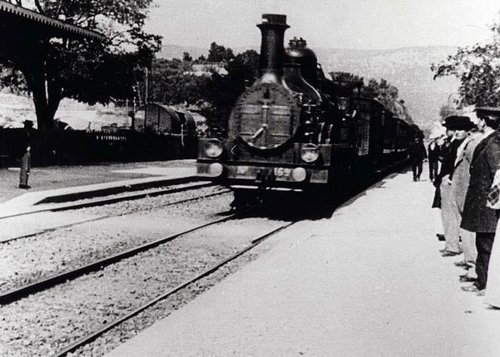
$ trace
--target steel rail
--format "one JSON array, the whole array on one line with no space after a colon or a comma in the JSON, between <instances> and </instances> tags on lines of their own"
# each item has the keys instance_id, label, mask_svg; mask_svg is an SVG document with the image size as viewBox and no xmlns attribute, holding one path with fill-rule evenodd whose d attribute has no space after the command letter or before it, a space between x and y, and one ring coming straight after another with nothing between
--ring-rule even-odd
<instances>
[{"instance_id":1,"label":"steel rail","mask_svg":"<svg viewBox=\"0 0 500 357\"><path fill-rule=\"evenodd\" d=\"M118 217L145 211L154 210L166 207L173 205L180 204L192 201L199 199L208 198L214 196L220 195L231 192L230 190L221 190L221 191L206 195L199 196L183 200L180 200L160 205L150 208L136 209L132 210L122 213L106 215L101 216L66 224L48 228L43 229L37 232L27 234L10 238L0 241L0 245L17 240L28 238L62 229L72 227L77 225L82 224L93 222L110 218ZM173 192L172 193L187 191L190 189L196 189L204 187L191 187L185 190Z\"/></svg>"},{"instance_id":2,"label":"steel rail","mask_svg":"<svg viewBox=\"0 0 500 357\"><path fill-rule=\"evenodd\" d=\"M110 265L119 261L163 244L182 236L209 226L224 222L235 218L241 214L235 213L223 218L220 218L189 229L182 232L167 236L141 245L99 260L86 265L51 276L15 289L10 290L0 295L0 304L5 305L11 303L29 295L39 292L66 281L71 280L90 272L99 270L106 266Z\"/></svg>"},{"instance_id":3,"label":"steel rail","mask_svg":"<svg viewBox=\"0 0 500 357\"><path fill-rule=\"evenodd\" d=\"M164 293L122 317L106 325L97 331L83 337L56 353L53 357L63 357L81 347L90 343L105 333L113 328L137 315L153 305L165 299L183 289L193 283L205 277L210 275L224 266L257 246L262 242L271 236L287 228L296 223L297 222L290 222L283 225L282 226L252 240L250 245L244 248L236 253L199 274L165 293Z\"/></svg>"},{"instance_id":4,"label":"steel rail","mask_svg":"<svg viewBox=\"0 0 500 357\"><path fill-rule=\"evenodd\" d=\"M204 183L196 185L173 189L167 189L151 192L145 192L137 193L116 197L92 199L87 199L90 201L84 202L78 202L78 203L62 205L58 207L46 207L31 211L22 212L4 216L0 216L0 220L21 216L45 212L55 212L88 207L105 205L127 200L133 200L148 197L152 197L172 193L180 192L189 190L193 188L200 188L214 186L214 183ZM174 185L180 185L179 183Z\"/></svg>"}]
</instances>

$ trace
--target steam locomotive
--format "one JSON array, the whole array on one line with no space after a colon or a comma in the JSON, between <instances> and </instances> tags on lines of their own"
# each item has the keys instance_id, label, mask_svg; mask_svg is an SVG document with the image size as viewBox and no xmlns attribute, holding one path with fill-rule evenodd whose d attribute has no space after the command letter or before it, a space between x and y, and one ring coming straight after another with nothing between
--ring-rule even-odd
<instances>
[{"instance_id":1,"label":"steam locomotive","mask_svg":"<svg viewBox=\"0 0 500 357\"><path fill-rule=\"evenodd\" d=\"M288 49L284 50L284 33L288 27L285 15L263 14L262 23L257 25L262 34L260 57L260 77L238 99L231 113L226 136L200 139L197 166L197 175L231 187L238 198L255 195L255 188L261 191L299 191L313 193L335 192L350 187L361 177L365 178L408 158L408 144L413 134L411 126L397 117L376 100L362 98L359 93L363 81L336 82L326 78L314 52L308 48L304 39L291 39Z\"/></svg>"}]
</instances>

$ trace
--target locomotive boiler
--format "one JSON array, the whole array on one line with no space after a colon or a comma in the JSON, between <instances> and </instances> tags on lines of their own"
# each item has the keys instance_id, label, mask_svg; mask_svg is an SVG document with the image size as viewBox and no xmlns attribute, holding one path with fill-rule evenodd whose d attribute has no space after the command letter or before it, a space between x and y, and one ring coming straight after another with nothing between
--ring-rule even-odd
<instances>
[{"instance_id":1,"label":"locomotive boiler","mask_svg":"<svg viewBox=\"0 0 500 357\"><path fill-rule=\"evenodd\" d=\"M302 38L290 40L288 49L284 49L284 34L288 27L285 15L263 14L262 23L257 25L262 34L260 57L260 75L254 84L243 92L237 101L230 116L227 133L224 137L202 138L199 142L199 154L197 162L197 175L231 187L235 191L236 197L251 197L263 191L299 191L311 193L326 193L344 191L352 187L359 178L365 178L407 158L407 152L410 136L410 126L396 117L380 103L360 96L361 81L341 83L327 79L317 61L316 55Z\"/></svg>"}]
</instances>

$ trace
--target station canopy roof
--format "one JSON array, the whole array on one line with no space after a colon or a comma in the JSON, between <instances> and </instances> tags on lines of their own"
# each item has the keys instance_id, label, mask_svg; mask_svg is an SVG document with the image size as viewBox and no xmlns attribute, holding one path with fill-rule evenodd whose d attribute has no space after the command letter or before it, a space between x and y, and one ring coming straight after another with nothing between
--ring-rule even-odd
<instances>
[{"instance_id":1,"label":"station canopy roof","mask_svg":"<svg viewBox=\"0 0 500 357\"><path fill-rule=\"evenodd\" d=\"M67 23L12 4L0 0L0 36L8 36L10 35L27 39L36 39L58 37L63 37L86 38L102 41L106 38L100 33Z\"/></svg>"}]
</instances>

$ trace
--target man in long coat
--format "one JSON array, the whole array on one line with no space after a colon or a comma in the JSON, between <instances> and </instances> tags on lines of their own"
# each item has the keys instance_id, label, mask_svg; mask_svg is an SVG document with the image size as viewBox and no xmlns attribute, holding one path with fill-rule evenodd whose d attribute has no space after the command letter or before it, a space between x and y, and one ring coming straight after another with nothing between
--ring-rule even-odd
<instances>
[{"instance_id":1,"label":"man in long coat","mask_svg":"<svg viewBox=\"0 0 500 357\"><path fill-rule=\"evenodd\" d=\"M476 242L477 254L476 267L477 281L471 286L462 288L463 290L475 292L482 291L486 288L489 261L497 224L497 215L495 210L491 209L486 206L487 198L490 191L495 173L499 166L500 162L500 133L496 130L500 122L500 110L493 108L477 108L476 111L479 118L480 118L478 126L484 132L484 138L475 148L470 168L470 181L465 200L464 211L462 217L461 228L476 233Z\"/></svg>"},{"instance_id":2,"label":"man in long coat","mask_svg":"<svg viewBox=\"0 0 500 357\"><path fill-rule=\"evenodd\" d=\"M470 121L469 117L459 116L451 116L446 119L445 124L448 130L454 130L454 135L452 139L447 153L443 160L440 172L434 182L435 186L439 185L441 197L441 212L444 230L446 244L443 253L443 257L454 256L460 254L461 250L459 244L459 221L457 221L455 200L451 186L451 181L455 166L455 162L458 149L465 139L466 133L464 129Z\"/></svg>"},{"instance_id":3,"label":"man in long coat","mask_svg":"<svg viewBox=\"0 0 500 357\"><path fill-rule=\"evenodd\" d=\"M420 177L422 172L423 160L427 157L427 153L424 145L420 137L416 137L413 142L409 147L409 156L412 167L413 175L413 181L420 181Z\"/></svg>"},{"instance_id":4,"label":"man in long coat","mask_svg":"<svg viewBox=\"0 0 500 357\"><path fill-rule=\"evenodd\" d=\"M484 136L477 129L476 125L471 120L464 129L470 130L467 137L458 149L454 172L452 178L451 187L455 200L454 213L456 218L458 233L462 242L461 246L464 253L464 261L456 264L468 268L468 274L461 278L465 281L475 280L477 277L475 273L475 264L477 257L477 250L475 246L475 233L460 228L467 190L469 185L470 177L470 166L475 148Z\"/></svg>"}]
</instances>

